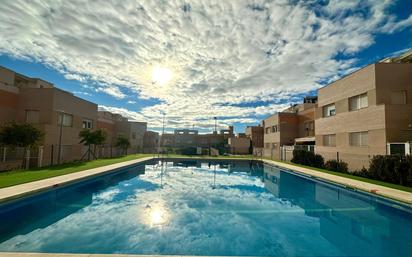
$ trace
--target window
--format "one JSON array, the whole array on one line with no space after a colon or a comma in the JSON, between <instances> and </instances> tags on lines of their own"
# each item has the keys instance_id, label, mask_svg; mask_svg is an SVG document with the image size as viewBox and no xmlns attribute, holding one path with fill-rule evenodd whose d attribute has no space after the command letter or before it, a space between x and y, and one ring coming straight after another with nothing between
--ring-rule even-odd
<instances>
[{"instance_id":1,"label":"window","mask_svg":"<svg viewBox=\"0 0 412 257\"><path fill-rule=\"evenodd\" d=\"M278 125L274 125L273 127L272 125L272 133L275 133L279 131L278 129Z\"/></svg>"},{"instance_id":2,"label":"window","mask_svg":"<svg viewBox=\"0 0 412 257\"><path fill-rule=\"evenodd\" d=\"M355 132L349 133L349 142L351 146L367 146L368 144L368 131L365 131L361 132Z\"/></svg>"},{"instance_id":3,"label":"window","mask_svg":"<svg viewBox=\"0 0 412 257\"><path fill-rule=\"evenodd\" d=\"M323 145L326 146L336 146L336 135L334 134L330 134L328 135L323 135Z\"/></svg>"},{"instance_id":4,"label":"window","mask_svg":"<svg viewBox=\"0 0 412 257\"><path fill-rule=\"evenodd\" d=\"M323 117L327 117L334 116L336 113L335 104L329 104L331 105L324 106L323 109Z\"/></svg>"},{"instance_id":5,"label":"window","mask_svg":"<svg viewBox=\"0 0 412 257\"><path fill-rule=\"evenodd\" d=\"M266 129L266 134L267 134L271 133L271 129L272 128L268 127Z\"/></svg>"},{"instance_id":6,"label":"window","mask_svg":"<svg viewBox=\"0 0 412 257\"><path fill-rule=\"evenodd\" d=\"M349 98L349 110L352 111L353 111L368 107L368 97L366 93L359 95Z\"/></svg>"},{"instance_id":7,"label":"window","mask_svg":"<svg viewBox=\"0 0 412 257\"><path fill-rule=\"evenodd\" d=\"M39 111L35 110L26 110L26 122L29 123L39 123Z\"/></svg>"},{"instance_id":8,"label":"window","mask_svg":"<svg viewBox=\"0 0 412 257\"><path fill-rule=\"evenodd\" d=\"M61 124L66 127L72 127L73 123L73 116L70 114L63 113L59 113L58 124L58 125L62 125ZM63 124L62 122L63 120Z\"/></svg>"},{"instance_id":9,"label":"window","mask_svg":"<svg viewBox=\"0 0 412 257\"><path fill-rule=\"evenodd\" d=\"M407 95L406 90L401 90L403 91L395 91L391 92L391 104L407 104Z\"/></svg>"},{"instance_id":10,"label":"window","mask_svg":"<svg viewBox=\"0 0 412 257\"><path fill-rule=\"evenodd\" d=\"M136 139L136 133L134 131L132 134L132 139Z\"/></svg>"},{"instance_id":11,"label":"window","mask_svg":"<svg viewBox=\"0 0 412 257\"><path fill-rule=\"evenodd\" d=\"M82 123L82 128L85 129L92 129L93 127L93 122L92 120L84 119Z\"/></svg>"}]
</instances>

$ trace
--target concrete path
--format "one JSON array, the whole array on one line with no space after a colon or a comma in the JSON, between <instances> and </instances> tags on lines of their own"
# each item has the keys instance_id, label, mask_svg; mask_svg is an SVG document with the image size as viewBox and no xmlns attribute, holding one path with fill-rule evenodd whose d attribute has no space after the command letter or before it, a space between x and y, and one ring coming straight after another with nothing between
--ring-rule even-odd
<instances>
[{"instance_id":1,"label":"concrete path","mask_svg":"<svg viewBox=\"0 0 412 257\"><path fill-rule=\"evenodd\" d=\"M285 163L269 160L264 159L263 162L270 164L293 171L294 172L315 177L328 181L346 186L378 195L397 200L412 205L412 193L391 188L370 183L352 179L334 175L322 172Z\"/></svg>"},{"instance_id":2,"label":"concrete path","mask_svg":"<svg viewBox=\"0 0 412 257\"><path fill-rule=\"evenodd\" d=\"M34 193L43 191L66 184L85 179L86 178L110 172L115 169L121 168L136 164L141 163L145 161L153 159L153 157L146 157L134 160L122 162L105 166L72 173L68 174L45 179L31 182L9 187L3 188L0 189L0 203L14 199Z\"/></svg>"}]
</instances>

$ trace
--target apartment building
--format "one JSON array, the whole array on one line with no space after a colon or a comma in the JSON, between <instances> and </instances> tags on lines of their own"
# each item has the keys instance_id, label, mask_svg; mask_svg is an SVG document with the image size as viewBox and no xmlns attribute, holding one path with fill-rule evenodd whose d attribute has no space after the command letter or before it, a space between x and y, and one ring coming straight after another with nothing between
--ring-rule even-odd
<instances>
[{"instance_id":1,"label":"apartment building","mask_svg":"<svg viewBox=\"0 0 412 257\"><path fill-rule=\"evenodd\" d=\"M159 143L159 134L158 132L150 131L146 131L144 135L143 142L143 152L146 153L154 153L158 151Z\"/></svg>"},{"instance_id":2,"label":"apartment building","mask_svg":"<svg viewBox=\"0 0 412 257\"><path fill-rule=\"evenodd\" d=\"M15 72L0 66L0 123L13 122L26 122L31 123L45 133L44 140L40 143L43 145L42 164L46 165L54 163L71 161L80 159L84 151L83 145L79 143L79 133L83 128L94 129L97 122L97 105L83 99L79 98L68 92L55 88L53 84L37 78L31 78ZM60 161L58 158L60 154Z\"/></svg>"},{"instance_id":3,"label":"apartment building","mask_svg":"<svg viewBox=\"0 0 412 257\"><path fill-rule=\"evenodd\" d=\"M369 165L369 161L372 156L387 154L387 143L403 143L412 141L412 63L404 63L382 62L367 66L323 88L318 91L318 107L316 111L316 152L323 155L325 159L338 159L347 162L351 170L360 169Z\"/></svg>"},{"instance_id":4,"label":"apartment building","mask_svg":"<svg viewBox=\"0 0 412 257\"><path fill-rule=\"evenodd\" d=\"M317 104L317 97L305 97L302 104L294 105L263 120L262 125L264 134L263 139L264 141L263 156L274 159L282 159L282 154L281 149L285 146L291 146L296 144L307 145L315 145L315 132L315 111Z\"/></svg>"},{"instance_id":5,"label":"apartment building","mask_svg":"<svg viewBox=\"0 0 412 257\"><path fill-rule=\"evenodd\" d=\"M161 136L161 146L168 147L217 147L223 144L227 144L229 138L234 136L233 130L233 126L229 126L229 128L218 131L213 131L213 133L205 134L199 134L198 130L188 129L178 129L173 132L175 133L166 133Z\"/></svg>"},{"instance_id":6,"label":"apartment building","mask_svg":"<svg viewBox=\"0 0 412 257\"><path fill-rule=\"evenodd\" d=\"M126 136L131 144L130 149L128 152L133 153L143 152L144 137L147 130L147 123L145 122L130 121L126 118L120 115L105 111L98 111L98 123L97 127L104 130L106 132L107 136L106 144L109 146L115 146L117 137L121 135Z\"/></svg>"},{"instance_id":7,"label":"apartment building","mask_svg":"<svg viewBox=\"0 0 412 257\"><path fill-rule=\"evenodd\" d=\"M247 154L251 153L251 140L247 135L243 133L239 133L237 136L231 137L228 140L229 150L231 154Z\"/></svg>"},{"instance_id":8,"label":"apartment building","mask_svg":"<svg viewBox=\"0 0 412 257\"><path fill-rule=\"evenodd\" d=\"M259 125L257 126L250 126L246 127L245 132L246 136L250 138L253 153L256 153L261 152L264 146L264 130L263 126Z\"/></svg>"}]
</instances>

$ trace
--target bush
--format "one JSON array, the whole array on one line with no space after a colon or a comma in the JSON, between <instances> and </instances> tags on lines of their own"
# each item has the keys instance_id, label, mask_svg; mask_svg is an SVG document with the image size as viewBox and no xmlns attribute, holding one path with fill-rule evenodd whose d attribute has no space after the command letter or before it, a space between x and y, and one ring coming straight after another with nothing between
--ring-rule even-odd
<instances>
[{"instance_id":1,"label":"bush","mask_svg":"<svg viewBox=\"0 0 412 257\"><path fill-rule=\"evenodd\" d=\"M334 160L329 160L325 163L325 167L328 171L329 170L337 172L346 173L348 172L348 164L346 162Z\"/></svg>"},{"instance_id":2,"label":"bush","mask_svg":"<svg viewBox=\"0 0 412 257\"><path fill-rule=\"evenodd\" d=\"M319 168L323 168L324 166L324 160L322 156L309 151L299 150L294 150L293 153L293 157L291 161L291 162L308 166Z\"/></svg>"},{"instance_id":3,"label":"bush","mask_svg":"<svg viewBox=\"0 0 412 257\"><path fill-rule=\"evenodd\" d=\"M195 147L183 147L185 148L180 148L176 150L177 155L178 154L187 155L196 155L197 153L197 148Z\"/></svg>"},{"instance_id":4,"label":"bush","mask_svg":"<svg viewBox=\"0 0 412 257\"><path fill-rule=\"evenodd\" d=\"M412 157L410 156L391 155L385 156L381 155L377 155L372 158L370 162L370 166L367 175L370 178L392 183L398 184L406 186L412 186Z\"/></svg>"}]
</instances>

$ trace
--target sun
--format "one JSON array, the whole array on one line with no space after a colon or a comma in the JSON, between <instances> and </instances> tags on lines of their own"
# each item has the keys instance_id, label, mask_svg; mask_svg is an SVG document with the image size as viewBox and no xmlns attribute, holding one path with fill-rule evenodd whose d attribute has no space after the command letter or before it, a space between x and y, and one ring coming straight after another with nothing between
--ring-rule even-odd
<instances>
[{"instance_id":1,"label":"sun","mask_svg":"<svg viewBox=\"0 0 412 257\"><path fill-rule=\"evenodd\" d=\"M173 75L172 71L168 68L160 67L157 66L153 68L152 73L152 83L160 85L165 85L172 79Z\"/></svg>"}]
</instances>

